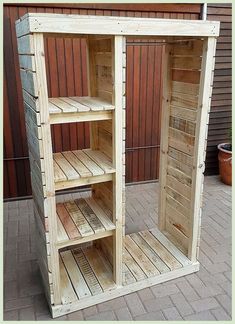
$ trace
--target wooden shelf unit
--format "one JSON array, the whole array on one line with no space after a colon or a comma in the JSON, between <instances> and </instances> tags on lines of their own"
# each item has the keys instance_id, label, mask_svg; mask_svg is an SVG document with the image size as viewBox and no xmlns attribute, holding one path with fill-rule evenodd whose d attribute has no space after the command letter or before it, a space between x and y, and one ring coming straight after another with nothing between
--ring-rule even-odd
<instances>
[{"instance_id":1,"label":"wooden shelf unit","mask_svg":"<svg viewBox=\"0 0 235 324\"><path fill-rule=\"evenodd\" d=\"M116 297L197 271L199 267L198 258L200 239L201 205L206 142L216 45L216 38L219 34L219 22L205 21L120 17L113 17L28 13L16 22L19 60L28 143L35 219L37 227L36 236L38 260L47 298L54 318ZM161 40L165 44L162 70L164 71L162 105L160 171L159 220L157 228L125 236L125 130L126 46L126 36ZM44 35L52 34L56 37L86 37L87 46L88 78L89 95L85 97L68 97L48 98L44 46ZM51 124L89 121L90 125L90 149L52 153ZM91 194L89 198L56 203L56 191L91 184Z\"/></svg>"}]
</instances>

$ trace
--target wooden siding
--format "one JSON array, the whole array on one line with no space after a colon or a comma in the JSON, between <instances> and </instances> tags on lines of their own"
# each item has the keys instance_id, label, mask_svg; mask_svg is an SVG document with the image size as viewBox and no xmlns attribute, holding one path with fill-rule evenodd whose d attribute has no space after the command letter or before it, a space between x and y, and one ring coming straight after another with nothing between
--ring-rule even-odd
<instances>
[{"instance_id":1,"label":"wooden siding","mask_svg":"<svg viewBox=\"0 0 235 324\"><path fill-rule=\"evenodd\" d=\"M216 54L215 65L213 90L212 94L211 107L208 131L206 166L206 174L216 174L219 172L218 167L218 160L217 156L218 152L217 147L219 143L227 142L229 139L229 129L232 124L232 8L231 4L208 4L208 12L207 19L209 20L220 21L220 36L218 37Z\"/></svg>"},{"instance_id":2,"label":"wooden siding","mask_svg":"<svg viewBox=\"0 0 235 324\"><path fill-rule=\"evenodd\" d=\"M167 4L135 5L134 10L127 5L109 5L63 4L32 5L22 4L12 5L6 4L4 8L4 139L4 198L10 198L27 196L31 195L28 154L24 121L24 113L17 54L15 28L14 24L16 19L28 12L47 12L81 14L112 15L182 19L200 19L200 5L173 5ZM159 159L160 127L161 65L162 46L142 41L127 39L127 127L126 134L127 138L126 151L126 182L133 182L150 180L158 178ZM85 42L81 40L68 38L55 39L49 36L45 41L46 49L48 85L49 96L78 96L87 95L86 53ZM89 144L89 129L87 124L52 125L54 152L86 148ZM228 110L223 111L217 102L217 110L211 114L211 120L216 125L220 125L223 113L226 124ZM209 134L208 149L210 146L210 141L217 128L209 129ZM230 23L225 22L224 28L228 40ZM220 89L224 80L218 80L217 88ZM209 150L208 159L212 156L211 165L216 163ZM152 66L157 73L153 78ZM219 57L223 64L222 50ZM219 17L219 13L213 13L213 16ZM226 49L227 54L232 50ZM225 15L228 20L229 15ZM226 55L226 60L230 57Z\"/></svg>"}]
</instances>

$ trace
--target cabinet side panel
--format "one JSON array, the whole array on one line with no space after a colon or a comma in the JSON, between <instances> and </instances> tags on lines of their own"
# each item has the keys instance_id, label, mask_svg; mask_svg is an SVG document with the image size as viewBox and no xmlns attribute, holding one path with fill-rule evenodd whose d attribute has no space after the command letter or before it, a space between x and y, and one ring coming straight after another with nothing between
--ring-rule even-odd
<instances>
[{"instance_id":1,"label":"cabinet side panel","mask_svg":"<svg viewBox=\"0 0 235 324\"><path fill-rule=\"evenodd\" d=\"M195 200L193 183L195 166L195 159L199 145L196 141L197 130L201 108L199 101L199 89L200 85L203 47L203 39L197 40L179 41L173 38L171 44L168 46L165 69L167 67L163 93L161 148L160 179L160 197L159 228L187 255L189 250L189 246L192 239L192 233L194 225L194 213L191 207L192 201Z\"/></svg>"}]
</instances>

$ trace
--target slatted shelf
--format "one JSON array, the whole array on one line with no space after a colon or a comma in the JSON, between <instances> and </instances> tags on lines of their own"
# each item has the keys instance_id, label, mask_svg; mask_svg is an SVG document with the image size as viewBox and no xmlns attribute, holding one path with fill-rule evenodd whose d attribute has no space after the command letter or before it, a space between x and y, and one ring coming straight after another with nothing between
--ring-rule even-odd
<instances>
[{"instance_id":1,"label":"slatted shelf","mask_svg":"<svg viewBox=\"0 0 235 324\"><path fill-rule=\"evenodd\" d=\"M69 188L103 182L112 180L112 175L116 170L113 168L111 159L104 153L98 150L84 149L85 150L68 151L60 153L53 153L54 172L55 188L57 190Z\"/></svg>"},{"instance_id":2,"label":"slatted shelf","mask_svg":"<svg viewBox=\"0 0 235 324\"><path fill-rule=\"evenodd\" d=\"M78 248L71 250L60 252L60 266L61 286L62 304L68 304L86 297L98 295L116 288L116 286L113 280L112 268L108 261L100 250L92 246L92 247L83 248Z\"/></svg>"},{"instance_id":3,"label":"slatted shelf","mask_svg":"<svg viewBox=\"0 0 235 324\"><path fill-rule=\"evenodd\" d=\"M91 197L83 199L82 198L62 203L57 203L56 207L57 217L57 244L59 248L73 245L86 242L113 235L113 230L115 229L115 225L112 222L108 216L105 211L96 199Z\"/></svg>"},{"instance_id":4,"label":"slatted shelf","mask_svg":"<svg viewBox=\"0 0 235 324\"><path fill-rule=\"evenodd\" d=\"M112 118L112 110L114 110L114 105L105 100L98 97L67 97L49 98L48 105L49 106L50 122L52 124L74 122L80 122L98 120L106 120Z\"/></svg>"},{"instance_id":5,"label":"slatted shelf","mask_svg":"<svg viewBox=\"0 0 235 324\"><path fill-rule=\"evenodd\" d=\"M125 236L125 245L123 263L123 287L128 288L129 285L138 285L144 289L144 283L152 278L156 279L162 277L170 276L173 271L180 271L192 264L190 260L167 239L158 229L154 228ZM61 271L62 302L65 304L77 301L89 296L95 296L102 299L102 295L106 292L115 289L119 289L115 285L112 278L112 267L102 251L96 247L93 246L84 248L76 248L72 250L60 252L61 261L60 265ZM120 291L117 295L121 295ZM143 282L143 288L141 285Z\"/></svg>"}]
</instances>

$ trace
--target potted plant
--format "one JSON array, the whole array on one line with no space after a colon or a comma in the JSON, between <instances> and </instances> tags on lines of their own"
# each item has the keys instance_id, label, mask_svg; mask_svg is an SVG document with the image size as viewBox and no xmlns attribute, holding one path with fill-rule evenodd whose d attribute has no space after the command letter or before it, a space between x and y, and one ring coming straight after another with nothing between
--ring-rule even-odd
<instances>
[{"instance_id":1,"label":"potted plant","mask_svg":"<svg viewBox=\"0 0 235 324\"><path fill-rule=\"evenodd\" d=\"M219 155L218 153L219 166L219 170L222 182L228 185L232 185L232 128L230 128L229 133L229 137L230 143L222 143L218 145Z\"/></svg>"}]
</instances>

